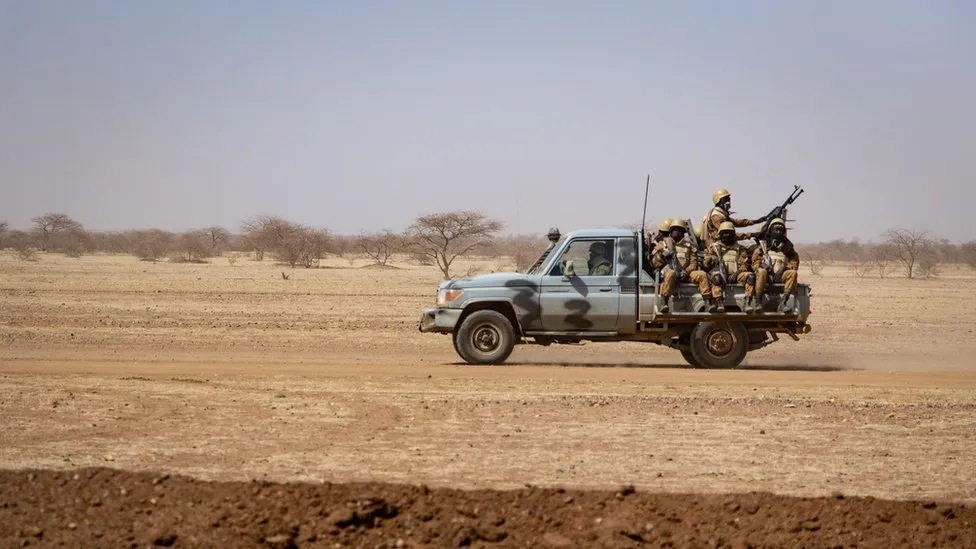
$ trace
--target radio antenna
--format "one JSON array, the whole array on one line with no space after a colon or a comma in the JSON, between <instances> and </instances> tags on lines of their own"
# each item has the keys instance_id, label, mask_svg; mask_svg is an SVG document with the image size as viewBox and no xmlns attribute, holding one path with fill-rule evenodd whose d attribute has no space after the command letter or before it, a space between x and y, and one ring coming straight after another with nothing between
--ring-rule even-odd
<instances>
[{"instance_id":1,"label":"radio antenna","mask_svg":"<svg viewBox=\"0 0 976 549\"><path fill-rule=\"evenodd\" d=\"M643 212L641 227L641 235L643 236L645 231L646 213L647 200L648 196L649 188L649 175L648 173L645 188L645 192Z\"/></svg>"}]
</instances>

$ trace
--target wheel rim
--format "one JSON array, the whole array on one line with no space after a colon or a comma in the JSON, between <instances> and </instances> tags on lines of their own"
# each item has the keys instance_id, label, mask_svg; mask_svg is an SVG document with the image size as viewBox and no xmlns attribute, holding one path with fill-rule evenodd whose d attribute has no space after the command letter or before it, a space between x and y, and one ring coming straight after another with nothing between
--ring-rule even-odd
<instances>
[{"instance_id":1,"label":"wheel rim","mask_svg":"<svg viewBox=\"0 0 976 549\"><path fill-rule=\"evenodd\" d=\"M489 353L498 349L501 343L501 333L493 326L485 324L477 327L472 334L472 343L476 350L483 353Z\"/></svg>"},{"instance_id":2,"label":"wheel rim","mask_svg":"<svg viewBox=\"0 0 976 549\"><path fill-rule=\"evenodd\" d=\"M717 329L709 334L706 340L706 348L711 355L718 357L723 357L731 353L735 346L736 341L736 337L731 331L724 329Z\"/></svg>"}]
</instances>

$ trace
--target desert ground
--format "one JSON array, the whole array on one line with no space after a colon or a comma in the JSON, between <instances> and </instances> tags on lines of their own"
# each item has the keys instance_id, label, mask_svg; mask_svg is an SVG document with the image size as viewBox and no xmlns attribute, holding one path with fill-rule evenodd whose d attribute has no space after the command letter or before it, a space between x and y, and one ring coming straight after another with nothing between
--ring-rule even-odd
<instances>
[{"instance_id":1,"label":"desert ground","mask_svg":"<svg viewBox=\"0 0 976 549\"><path fill-rule=\"evenodd\" d=\"M385 268L354 258L331 258L316 269L294 269L267 261L214 259L210 264L146 263L127 256L66 257L42 253L37 261L0 258L0 546L141 547L887 547L976 547L976 270L948 267L935 279L857 278L843 265L828 266L819 277L803 269L800 281L812 284L812 333L751 353L742 367L729 371L690 369L674 349L627 343L517 348L505 366L469 366L460 362L447 336L417 332L422 307L433 304L440 271L396 258ZM461 273L511 269L502 259L471 259L457 266Z\"/></svg>"}]
</instances>

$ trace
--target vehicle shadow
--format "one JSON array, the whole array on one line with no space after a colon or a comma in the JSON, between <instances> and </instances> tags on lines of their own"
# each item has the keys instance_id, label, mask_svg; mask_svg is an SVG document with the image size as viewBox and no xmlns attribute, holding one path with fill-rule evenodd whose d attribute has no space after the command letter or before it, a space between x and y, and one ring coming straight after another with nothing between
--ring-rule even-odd
<instances>
[{"instance_id":1,"label":"vehicle shadow","mask_svg":"<svg viewBox=\"0 0 976 549\"><path fill-rule=\"evenodd\" d=\"M493 367L541 366L575 368L626 368L649 369L696 369L689 365L684 363L657 364L653 363L621 362L583 362L561 361L507 361L505 364L492 366ZM856 368L818 364L772 364L770 365L742 365L732 370L761 371L825 372L848 371L858 370ZM460 366L470 366L464 362L454 362L453 365ZM711 371L725 371L722 369L711 369Z\"/></svg>"}]
</instances>

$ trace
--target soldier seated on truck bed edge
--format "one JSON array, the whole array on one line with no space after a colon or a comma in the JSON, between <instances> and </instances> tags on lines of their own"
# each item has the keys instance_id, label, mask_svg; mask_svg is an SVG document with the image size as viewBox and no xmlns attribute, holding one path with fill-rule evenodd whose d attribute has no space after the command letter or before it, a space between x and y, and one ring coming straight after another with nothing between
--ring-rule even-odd
<instances>
[{"instance_id":1,"label":"soldier seated on truck bed edge","mask_svg":"<svg viewBox=\"0 0 976 549\"><path fill-rule=\"evenodd\" d=\"M750 255L746 248L737 242L735 227L732 222L722 222L718 233L719 241L712 244L706 257L707 266L710 270L709 274L712 284L712 297L719 312L725 312L724 303L724 289L726 285L737 283L743 285L745 290L745 303L744 309L746 313L756 312L755 297L755 284L756 278L751 269Z\"/></svg>"},{"instance_id":2,"label":"soldier seated on truck bed edge","mask_svg":"<svg viewBox=\"0 0 976 549\"><path fill-rule=\"evenodd\" d=\"M670 312L669 300L678 282L685 282L689 281L698 284L703 299L708 302L710 287L707 274L699 269L697 255L690 243L685 237L688 229L686 222L681 219L671 220L670 229L670 235L664 238L655 246L652 257L652 266L662 273L662 281L659 288L658 311L662 313Z\"/></svg>"},{"instance_id":3,"label":"soldier seated on truck bed edge","mask_svg":"<svg viewBox=\"0 0 976 549\"><path fill-rule=\"evenodd\" d=\"M770 222L768 239L754 249L752 255L752 267L756 274L756 293L765 297L767 286L770 281L784 284L782 297L777 312L785 312L789 310L788 303L791 296L795 294L798 278L798 271L800 259L792 243L786 236L786 229L785 222L777 217Z\"/></svg>"}]
</instances>

